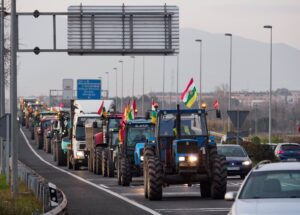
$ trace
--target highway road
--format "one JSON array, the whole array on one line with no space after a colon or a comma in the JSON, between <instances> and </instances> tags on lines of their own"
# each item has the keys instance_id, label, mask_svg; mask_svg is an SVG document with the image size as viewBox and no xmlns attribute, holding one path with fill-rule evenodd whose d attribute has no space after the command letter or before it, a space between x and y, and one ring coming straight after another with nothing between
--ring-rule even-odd
<instances>
[{"instance_id":1,"label":"highway road","mask_svg":"<svg viewBox=\"0 0 300 215\"><path fill-rule=\"evenodd\" d=\"M211 215L223 215L227 214L233 202L229 202L222 200L216 200L201 198L199 185L194 185L190 187L183 185L164 188L163 197L163 201L150 201L145 199L143 195L143 177L133 178L133 184L129 187L124 187L118 186L116 178L105 178L101 176L93 174L83 168L77 171L69 170L65 167L56 167L52 159L52 155L48 154L41 150L37 150L34 144L29 138L29 132L24 128L21 132L19 151L19 160L23 162L49 181L54 183L65 192L68 200L68 210L70 214L129 214L168 214L177 215L181 214L188 215L200 214ZM237 190L243 181L238 178L233 177L228 179L227 190Z\"/></svg>"}]
</instances>

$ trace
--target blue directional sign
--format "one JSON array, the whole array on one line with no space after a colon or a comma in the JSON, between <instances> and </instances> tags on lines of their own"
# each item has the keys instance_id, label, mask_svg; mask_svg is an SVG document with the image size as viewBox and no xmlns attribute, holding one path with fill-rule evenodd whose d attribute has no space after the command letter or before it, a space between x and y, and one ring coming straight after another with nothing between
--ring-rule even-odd
<instances>
[{"instance_id":1,"label":"blue directional sign","mask_svg":"<svg viewBox=\"0 0 300 215\"><path fill-rule=\"evenodd\" d=\"M101 80L97 79L78 79L77 82L77 99L82 100L93 100L100 99L101 97Z\"/></svg>"}]
</instances>

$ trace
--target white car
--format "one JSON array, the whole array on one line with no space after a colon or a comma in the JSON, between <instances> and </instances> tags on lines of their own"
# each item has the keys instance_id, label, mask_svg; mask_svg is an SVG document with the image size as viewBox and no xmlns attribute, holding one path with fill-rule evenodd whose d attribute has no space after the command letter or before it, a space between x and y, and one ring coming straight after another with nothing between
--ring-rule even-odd
<instances>
[{"instance_id":1,"label":"white car","mask_svg":"<svg viewBox=\"0 0 300 215\"><path fill-rule=\"evenodd\" d=\"M285 162L283 163L261 163L254 167L245 180L238 192L228 192L225 196L225 200L234 201L232 208L228 215L265 215L269 214L276 215L280 215L284 214L289 215L300 215L300 162Z\"/></svg>"}]
</instances>

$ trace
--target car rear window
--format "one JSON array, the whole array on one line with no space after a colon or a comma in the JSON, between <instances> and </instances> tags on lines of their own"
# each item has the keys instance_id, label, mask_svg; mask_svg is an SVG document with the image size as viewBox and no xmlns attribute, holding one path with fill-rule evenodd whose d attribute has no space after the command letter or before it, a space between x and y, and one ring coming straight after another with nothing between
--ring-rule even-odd
<instances>
[{"instance_id":1,"label":"car rear window","mask_svg":"<svg viewBox=\"0 0 300 215\"><path fill-rule=\"evenodd\" d=\"M282 150L289 151L287 150L294 151L300 151L300 145L286 144L288 145L282 145L281 148Z\"/></svg>"}]
</instances>

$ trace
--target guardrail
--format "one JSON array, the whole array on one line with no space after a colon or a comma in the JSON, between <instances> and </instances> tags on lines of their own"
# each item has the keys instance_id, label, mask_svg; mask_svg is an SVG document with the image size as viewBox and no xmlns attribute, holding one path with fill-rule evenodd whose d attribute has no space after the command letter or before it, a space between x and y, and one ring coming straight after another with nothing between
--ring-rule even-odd
<instances>
[{"instance_id":1,"label":"guardrail","mask_svg":"<svg viewBox=\"0 0 300 215\"><path fill-rule=\"evenodd\" d=\"M39 175L34 171L24 164L19 161L18 166L18 173L19 179L23 181L26 185L38 198L41 201L43 205L43 211L45 215L57 215L66 214L67 212L67 199L64 193L60 190L56 188L55 191L50 191L52 187L49 187L50 182L49 184L44 178ZM53 193L56 192L55 195L55 200L58 204L53 204L53 202L51 198L53 198Z\"/></svg>"}]
</instances>

